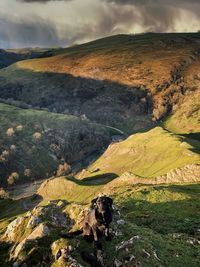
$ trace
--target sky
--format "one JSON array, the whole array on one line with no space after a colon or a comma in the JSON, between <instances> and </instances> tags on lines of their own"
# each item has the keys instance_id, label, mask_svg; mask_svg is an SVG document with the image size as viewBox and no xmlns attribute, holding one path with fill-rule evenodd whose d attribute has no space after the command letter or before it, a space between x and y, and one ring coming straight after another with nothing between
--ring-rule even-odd
<instances>
[{"instance_id":1,"label":"sky","mask_svg":"<svg viewBox=\"0 0 200 267\"><path fill-rule=\"evenodd\" d=\"M85 42L106 36L122 33L133 34L144 32L194 32L200 30L200 0L0 0L0 48L38 47L66 46Z\"/></svg>"}]
</instances>

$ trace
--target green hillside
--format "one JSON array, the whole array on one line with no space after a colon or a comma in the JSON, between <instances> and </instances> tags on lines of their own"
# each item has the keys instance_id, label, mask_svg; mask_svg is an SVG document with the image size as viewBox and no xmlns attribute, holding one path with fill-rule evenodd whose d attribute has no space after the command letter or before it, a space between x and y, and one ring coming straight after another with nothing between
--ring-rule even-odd
<instances>
[{"instance_id":1,"label":"green hillside","mask_svg":"<svg viewBox=\"0 0 200 267\"><path fill-rule=\"evenodd\" d=\"M22 181L28 181L31 179L35 179L49 177L54 173L55 175L59 165L72 164L83 159L88 155L100 149L109 142L109 132L102 127L94 125L83 119L68 115L61 115L39 110L26 109L22 109L11 106L10 105L0 104L0 111L1 115L0 122L0 161L1 185L6 185L6 181L13 173L18 174L16 178L17 182Z\"/></svg>"},{"instance_id":2,"label":"green hillside","mask_svg":"<svg viewBox=\"0 0 200 267\"><path fill-rule=\"evenodd\" d=\"M110 145L103 155L86 170L77 175L81 179L106 174L112 173L118 176L126 172L132 173L142 177L154 177L165 174L171 170L193 163L200 163L200 143L192 139L170 133L160 127L157 127L147 132L135 134L126 139L125 141Z\"/></svg>"}]
</instances>

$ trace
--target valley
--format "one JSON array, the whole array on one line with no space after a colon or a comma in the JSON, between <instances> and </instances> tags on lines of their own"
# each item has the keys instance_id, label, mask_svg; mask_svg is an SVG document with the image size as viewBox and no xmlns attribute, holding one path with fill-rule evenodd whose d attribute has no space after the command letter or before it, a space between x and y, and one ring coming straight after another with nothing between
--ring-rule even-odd
<instances>
[{"instance_id":1,"label":"valley","mask_svg":"<svg viewBox=\"0 0 200 267\"><path fill-rule=\"evenodd\" d=\"M149 33L134 35L115 35L87 43L64 48L3 51L0 61L0 235L0 266L27 267L37 266L66 267L85 267L93 266L82 259L81 252L92 253L92 244L85 242L81 236L71 239L61 237L61 233L79 229L81 220L88 210L91 200L103 193L111 197L114 202L113 222L111 226L113 239L110 243L102 239L105 267L155 267L177 267L181 266L198 267L200 260L200 99L200 33L172 33L164 34ZM66 249L68 254L55 258L59 249Z\"/></svg>"}]
</instances>

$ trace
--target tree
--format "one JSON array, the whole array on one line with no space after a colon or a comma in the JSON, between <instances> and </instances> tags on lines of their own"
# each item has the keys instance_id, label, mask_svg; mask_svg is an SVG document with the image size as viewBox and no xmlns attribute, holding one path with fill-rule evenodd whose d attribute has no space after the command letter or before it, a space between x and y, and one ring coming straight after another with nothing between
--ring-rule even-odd
<instances>
[{"instance_id":1,"label":"tree","mask_svg":"<svg viewBox=\"0 0 200 267\"><path fill-rule=\"evenodd\" d=\"M9 185L11 185L15 183L19 178L19 174L16 172L15 172L11 173L12 174L8 177L7 181Z\"/></svg>"},{"instance_id":2,"label":"tree","mask_svg":"<svg viewBox=\"0 0 200 267\"><path fill-rule=\"evenodd\" d=\"M31 173L31 170L29 169L25 169L24 172L24 176L29 177L30 177Z\"/></svg>"},{"instance_id":3,"label":"tree","mask_svg":"<svg viewBox=\"0 0 200 267\"><path fill-rule=\"evenodd\" d=\"M0 188L0 199L4 199L9 197L8 193L2 188Z\"/></svg>"},{"instance_id":4,"label":"tree","mask_svg":"<svg viewBox=\"0 0 200 267\"><path fill-rule=\"evenodd\" d=\"M42 134L38 132L35 132L33 135L33 139L36 140L40 140L42 136Z\"/></svg>"},{"instance_id":5,"label":"tree","mask_svg":"<svg viewBox=\"0 0 200 267\"><path fill-rule=\"evenodd\" d=\"M16 128L17 131L19 132L23 130L23 125L18 125Z\"/></svg>"},{"instance_id":6,"label":"tree","mask_svg":"<svg viewBox=\"0 0 200 267\"><path fill-rule=\"evenodd\" d=\"M57 171L56 176L59 176L57 177L69 174L71 170L71 166L69 164L65 163L64 164L60 164L58 167Z\"/></svg>"},{"instance_id":7,"label":"tree","mask_svg":"<svg viewBox=\"0 0 200 267\"><path fill-rule=\"evenodd\" d=\"M9 136L10 137L14 135L14 133L15 133L13 128L8 128L6 133L8 137Z\"/></svg>"}]
</instances>

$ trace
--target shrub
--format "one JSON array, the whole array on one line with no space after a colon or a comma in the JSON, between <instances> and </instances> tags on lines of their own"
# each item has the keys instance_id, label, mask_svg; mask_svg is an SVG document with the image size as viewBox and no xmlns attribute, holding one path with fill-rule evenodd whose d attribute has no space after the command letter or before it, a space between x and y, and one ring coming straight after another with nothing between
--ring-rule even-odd
<instances>
[{"instance_id":1,"label":"shrub","mask_svg":"<svg viewBox=\"0 0 200 267\"><path fill-rule=\"evenodd\" d=\"M16 150L16 146L14 144L10 146L11 151L15 151Z\"/></svg>"},{"instance_id":2,"label":"shrub","mask_svg":"<svg viewBox=\"0 0 200 267\"><path fill-rule=\"evenodd\" d=\"M40 140L42 136L42 134L38 132L35 132L33 135L33 139L36 140Z\"/></svg>"},{"instance_id":3,"label":"shrub","mask_svg":"<svg viewBox=\"0 0 200 267\"><path fill-rule=\"evenodd\" d=\"M19 178L19 174L16 172L15 172L11 173L12 174L8 177L7 181L9 185L11 185L15 183Z\"/></svg>"},{"instance_id":4,"label":"shrub","mask_svg":"<svg viewBox=\"0 0 200 267\"><path fill-rule=\"evenodd\" d=\"M24 176L29 177L30 177L31 173L31 170L29 169L25 169L24 172Z\"/></svg>"},{"instance_id":5,"label":"shrub","mask_svg":"<svg viewBox=\"0 0 200 267\"><path fill-rule=\"evenodd\" d=\"M18 125L16 128L17 131L19 132L23 130L23 125Z\"/></svg>"},{"instance_id":6,"label":"shrub","mask_svg":"<svg viewBox=\"0 0 200 267\"><path fill-rule=\"evenodd\" d=\"M9 136L10 137L14 135L14 133L15 133L13 128L8 128L6 133L8 137Z\"/></svg>"},{"instance_id":7,"label":"shrub","mask_svg":"<svg viewBox=\"0 0 200 267\"><path fill-rule=\"evenodd\" d=\"M0 199L3 199L8 198L8 193L2 188L0 188Z\"/></svg>"},{"instance_id":8,"label":"shrub","mask_svg":"<svg viewBox=\"0 0 200 267\"><path fill-rule=\"evenodd\" d=\"M65 163L64 164L60 164L58 167L56 174L56 176L61 176L69 174L71 170L71 166L69 164Z\"/></svg>"}]
</instances>

